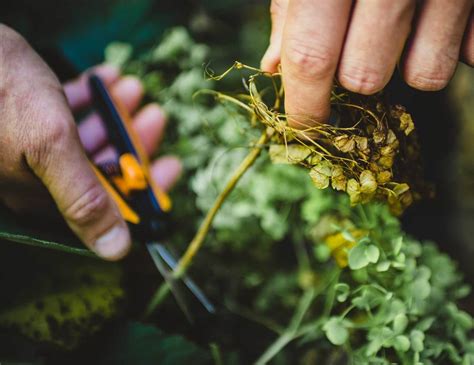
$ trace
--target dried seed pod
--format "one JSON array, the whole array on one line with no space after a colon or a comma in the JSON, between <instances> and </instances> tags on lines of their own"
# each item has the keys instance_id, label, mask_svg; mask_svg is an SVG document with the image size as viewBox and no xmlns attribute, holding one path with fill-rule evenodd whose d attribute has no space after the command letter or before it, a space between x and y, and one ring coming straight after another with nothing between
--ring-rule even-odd
<instances>
[{"instance_id":1,"label":"dried seed pod","mask_svg":"<svg viewBox=\"0 0 474 365\"><path fill-rule=\"evenodd\" d=\"M380 184L384 184L390 182L392 178L392 173L388 170L384 170L377 173L377 182Z\"/></svg>"},{"instance_id":2,"label":"dried seed pod","mask_svg":"<svg viewBox=\"0 0 474 365\"><path fill-rule=\"evenodd\" d=\"M332 188L336 190L342 191L346 190L347 179L344 175L344 172L342 167L337 165L334 167L332 171L331 182Z\"/></svg>"},{"instance_id":3,"label":"dried seed pod","mask_svg":"<svg viewBox=\"0 0 474 365\"><path fill-rule=\"evenodd\" d=\"M323 160L313 167L310 172L310 176L315 186L320 189L324 189L329 186L330 178L332 175L332 165L328 160Z\"/></svg>"},{"instance_id":4,"label":"dried seed pod","mask_svg":"<svg viewBox=\"0 0 474 365\"><path fill-rule=\"evenodd\" d=\"M415 199L419 199L427 185L423 182L420 160L420 151L414 130L414 124L410 114L400 105L390 106L384 102L382 94L364 96L348 92L335 85L331 101L331 106L338 116L336 125L308 122L304 129L297 129L290 126L284 110L283 87L280 74L269 74L239 63L232 68L245 69L252 74L247 78L248 94L232 97L226 95L223 99L230 101L246 110L255 121L256 126L260 125L272 131L272 143L280 146L270 146L270 158L277 163L299 164L309 169L312 180L317 188L323 189L329 186L336 190L345 190L348 194L352 204L361 203L374 199L386 200L394 213L399 214ZM272 98L267 90L274 90L274 104L270 107L264 103ZM259 80L270 81L273 86L269 88L259 84ZM221 75L213 78L217 80L225 76L230 70ZM265 99L261 96L265 87Z\"/></svg>"},{"instance_id":5,"label":"dried seed pod","mask_svg":"<svg viewBox=\"0 0 474 365\"><path fill-rule=\"evenodd\" d=\"M354 139L347 135L346 134L335 137L333 142L335 147L340 151L345 153L352 152L353 152L356 144Z\"/></svg>"},{"instance_id":6,"label":"dried seed pod","mask_svg":"<svg viewBox=\"0 0 474 365\"><path fill-rule=\"evenodd\" d=\"M286 146L284 145L271 145L269 149L269 154L271 159L273 163L286 164L297 164L302 162L312 154L312 150L307 147L303 145L297 144L290 144Z\"/></svg>"},{"instance_id":7,"label":"dried seed pod","mask_svg":"<svg viewBox=\"0 0 474 365\"><path fill-rule=\"evenodd\" d=\"M356 143L357 149L362 153L366 155L369 155L370 153L370 149L368 146L368 141L367 137L355 136L354 139Z\"/></svg>"},{"instance_id":8,"label":"dried seed pod","mask_svg":"<svg viewBox=\"0 0 474 365\"><path fill-rule=\"evenodd\" d=\"M371 170L364 170L360 175L360 191L365 194L371 195L374 194L377 189L378 185L374 175Z\"/></svg>"},{"instance_id":9,"label":"dried seed pod","mask_svg":"<svg viewBox=\"0 0 474 365\"><path fill-rule=\"evenodd\" d=\"M352 205L358 204L358 203L362 202L362 196L359 182L357 180L353 179L349 179L347 183L347 187L346 190L350 198L350 201Z\"/></svg>"}]
</instances>

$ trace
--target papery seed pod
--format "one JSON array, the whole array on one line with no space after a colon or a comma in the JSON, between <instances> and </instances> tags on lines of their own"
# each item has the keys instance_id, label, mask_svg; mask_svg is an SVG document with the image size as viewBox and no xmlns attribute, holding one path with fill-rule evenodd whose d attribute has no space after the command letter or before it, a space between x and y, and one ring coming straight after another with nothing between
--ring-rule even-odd
<instances>
[{"instance_id":1,"label":"papery seed pod","mask_svg":"<svg viewBox=\"0 0 474 365\"><path fill-rule=\"evenodd\" d=\"M392 173L388 170L384 170L377 173L377 182L380 184L384 184L391 181L392 177Z\"/></svg>"},{"instance_id":2,"label":"papery seed pod","mask_svg":"<svg viewBox=\"0 0 474 365\"><path fill-rule=\"evenodd\" d=\"M362 201L362 197L360 189L360 184L354 179L349 179L347 183L347 185L346 190L350 198L350 201L352 205L354 205L361 202Z\"/></svg>"},{"instance_id":3,"label":"papery seed pod","mask_svg":"<svg viewBox=\"0 0 474 365\"><path fill-rule=\"evenodd\" d=\"M332 188L336 190L343 191L346 189L347 179L344 174L343 168L341 166L335 165L332 171L331 182Z\"/></svg>"},{"instance_id":4,"label":"papery seed pod","mask_svg":"<svg viewBox=\"0 0 474 365\"><path fill-rule=\"evenodd\" d=\"M380 144L384 143L386 139L386 132L380 129L375 129L373 133L372 132L373 140L376 144Z\"/></svg>"},{"instance_id":5,"label":"papery seed pod","mask_svg":"<svg viewBox=\"0 0 474 365\"><path fill-rule=\"evenodd\" d=\"M305 146L298 144L288 144L287 146L283 145L271 145L269 149L269 155L273 163L288 164L297 164L302 162L312 154L312 150Z\"/></svg>"},{"instance_id":6,"label":"papery seed pod","mask_svg":"<svg viewBox=\"0 0 474 365\"><path fill-rule=\"evenodd\" d=\"M413 196L411 192L412 191L407 191L400 195L399 200L404 208L408 207L409 206L413 203Z\"/></svg>"},{"instance_id":7,"label":"papery seed pod","mask_svg":"<svg viewBox=\"0 0 474 365\"><path fill-rule=\"evenodd\" d=\"M400 130L404 132L407 136L415 129L414 124L411 115L408 113L404 112L399 118L400 122Z\"/></svg>"},{"instance_id":8,"label":"papery seed pod","mask_svg":"<svg viewBox=\"0 0 474 365\"><path fill-rule=\"evenodd\" d=\"M312 167L320 162L321 162L322 158L321 156L317 154L313 154L308 158L308 162Z\"/></svg>"},{"instance_id":9,"label":"papery seed pod","mask_svg":"<svg viewBox=\"0 0 474 365\"><path fill-rule=\"evenodd\" d=\"M357 149L361 152L366 155L368 155L370 154L370 150L368 146L368 141L367 137L365 137L355 136L354 139L356 143Z\"/></svg>"},{"instance_id":10,"label":"papery seed pod","mask_svg":"<svg viewBox=\"0 0 474 365\"><path fill-rule=\"evenodd\" d=\"M398 140L394 132L390 129L387 133L386 142L387 145L391 145L394 149L398 147L399 143L398 144Z\"/></svg>"},{"instance_id":11,"label":"papery seed pod","mask_svg":"<svg viewBox=\"0 0 474 365\"><path fill-rule=\"evenodd\" d=\"M323 160L317 164L312 168L310 172L310 176L315 186L320 189L324 189L329 186L330 178L332 174L332 165L328 160Z\"/></svg>"},{"instance_id":12,"label":"papery seed pod","mask_svg":"<svg viewBox=\"0 0 474 365\"><path fill-rule=\"evenodd\" d=\"M392 189L396 196L398 197L409 190L410 188L408 184L404 183L398 183L400 184L396 184L393 189Z\"/></svg>"},{"instance_id":13,"label":"papery seed pod","mask_svg":"<svg viewBox=\"0 0 474 365\"><path fill-rule=\"evenodd\" d=\"M383 156L379 158L377 162L379 166L383 168L384 169L388 169L392 168L394 161L394 160L393 156L389 155L390 156Z\"/></svg>"},{"instance_id":14,"label":"papery seed pod","mask_svg":"<svg viewBox=\"0 0 474 365\"><path fill-rule=\"evenodd\" d=\"M335 137L333 141L335 147L342 152L346 153L353 152L355 147L355 143L354 139L345 134Z\"/></svg>"},{"instance_id":15,"label":"papery seed pod","mask_svg":"<svg viewBox=\"0 0 474 365\"><path fill-rule=\"evenodd\" d=\"M406 110L405 107L399 104L398 104L390 107L390 115L394 118L399 119L402 114L407 111Z\"/></svg>"},{"instance_id":16,"label":"papery seed pod","mask_svg":"<svg viewBox=\"0 0 474 365\"><path fill-rule=\"evenodd\" d=\"M377 189L378 184L372 171L368 170L364 170L360 175L360 191L365 194L371 195L374 194Z\"/></svg>"},{"instance_id":17,"label":"papery seed pod","mask_svg":"<svg viewBox=\"0 0 474 365\"><path fill-rule=\"evenodd\" d=\"M392 146L388 145L383 147L380 150L381 155L384 156L393 156L395 152Z\"/></svg>"}]
</instances>

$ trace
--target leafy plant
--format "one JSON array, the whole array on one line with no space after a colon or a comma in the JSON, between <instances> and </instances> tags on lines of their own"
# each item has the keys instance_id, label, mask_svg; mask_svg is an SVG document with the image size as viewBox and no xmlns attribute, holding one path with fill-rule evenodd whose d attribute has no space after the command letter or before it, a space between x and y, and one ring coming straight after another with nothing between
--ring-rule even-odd
<instances>
[{"instance_id":1,"label":"leafy plant","mask_svg":"<svg viewBox=\"0 0 474 365\"><path fill-rule=\"evenodd\" d=\"M182 29L175 29L157 49L168 49L168 60L144 57L140 64L159 69L172 64L182 72L171 85L158 93L155 83L150 93L166 107L174 121L178 144L174 148L184 159L189 179L189 187L195 192L197 209L204 213L210 209L199 233L207 233L214 216L212 248L220 253L230 244L233 251L247 250L249 257L268 262L275 258L268 251L275 240L283 239L294 246L297 262L291 270L262 270L252 267L242 288L256 288L258 293L250 313L232 300L234 310L270 328L278 334L277 338L255 363L263 364L278 356L292 343L299 343L303 355L315 350L322 359L338 359L329 343L340 348L350 361L357 364L376 363L469 363L473 361L472 318L457 307L456 301L469 293L451 260L431 243L422 243L404 235L398 222L384 205L372 203L352 208L345 196L316 190L302 168L286 165L268 165L268 153L262 150L268 140L284 142L283 149L274 144L270 144L270 156L274 162L295 162L307 165L315 151L307 146L291 144L298 132L287 128L278 113L267 107L256 93L251 75L247 84L250 91L250 99L244 95L231 98L222 93L213 93L221 100L230 101L236 105L195 103L193 107L197 114L184 112L192 99L192 95L203 87L216 88L212 81L197 76L201 66L189 61L196 52L188 39L184 37ZM239 166L246 153L241 148L258 138L258 128L238 112L239 107L274 129L282 128L284 140L263 134L258 142L251 143L251 151ZM333 145L340 153L348 153L355 162L368 160L352 155L359 146L354 138L364 138L348 126L349 134L330 137ZM403 135L410 135L413 125L410 116L398 106L390 114ZM184 257L185 270L205 239L199 234L198 245L194 239ZM295 310L287 328L274 322L281 308L284 312ZM383 111L378 104L358 108L356 103L354 109L362 108L368 115L375 109L386 117L391 112ZM331 182L337 190L334 166L330 166L323 188ZM322 158L309 167L320 174L311 178L320 182ZM356 178L360 188L371 180L364 171ZM164 80L168 70L155 73L154 80ZM238 171L243 167L247 168L255 162L255 166L243 176ZM332 133L334 127L319 127L318 132ZM394 133L385 128L385 139ZM359 112L351 119L357 121L361 116ZM185 216L187 223L197 217ZM237 172L226 184L233 169ZM306 350L311 342L316 349ZM375 180L375 188L384 183ZM242 178L236 186L234 177ZM403 202L394 209L400 212ZM263 113L273 114L267 120ZM391 153L397 153L398 143ZM349 190L352 202L357 202Z\"/></svg>"},{"instance_id":2,"label":"leafy plant","mask_svg":"<svg viewBox=\"0 0 474 365\"><path fill-rule=\"evenodd\" d=\"M192 242L184 256L185 270L190 270L206 284L205 290L222 310L240 318L233 328L215 326L213 335L219 341L212 347L214 363L232 363L219 352L237 351L240 362L234 359L233 363L280 364L308 363L337 364L469 364L474 363L473 318L459 307L459 300L470 293L453 261L429 242L421 242L404 234L398 221L384 204L373 202L352 207L349 196L327 189L318 191L314 184L339 186L335 166L330 167L331 173L325 173L326 167L319 165L323 159L310 166L313 177L304 167L288 163L288 157L307 166L309 155L290 138L284 144L279 133L269 135L259 119L252 119L235 103L218 103L195 95L203 90L220 90L218 95L242 96L242 91L234 92L238 80L233 74L219 82L206 77L203 65L212 55L208 46L195 43L183 28L171 29L161 43L144 54L135 54L132 45L113 43L106 50L107 60L138 76L144 81L147 99L159 102L170 116L168 137L164 143L164 150L182 157L185 169L183 178L174 195L173 221L179 223L179 229L173 229L170 239L176 250L185 250L186 242ZM209 355L181 337L164 334L153 326L128 322L118 329L107 344L103 363L155 361L154 355L173 363L212 361ZM0 218L2 237L15 241L59 248L74 253L67 237L51 237L23 227L6 214ZM363 138L369 132L350 129L345 140L340 133L332 138L331 154L337 157L335 161L347 155L364 166L346 178L346 191L350 178L355 179L362 186L368 182L362 172L371 166L359 158L356 136ZM43 318L43 313L34 312L29 300L22 298L3 304L0 316L17 319L22 323L32 315ZM150 302L148 321L162 327L167 318L160 318L160 310L165 311L168 298L164 289ZM400 108L388 123L404 133L411 124ZM111 270L117 297L138 300L118 284L122 272ZM204 327L193 337L192 331L175 326L173 330L202 342ZM111 318L121 312L108 300L114 310L104 310L102 305L93 306L101 313L110 313ZM72 346L98 329L81 329ZM64 290L76 300L85 287L79 286L77 291ZM64 298L61 294L40 290L46 298ZM177 306L172 306L173 318L181 316ZM16 330L28 336L27 331L17 325ZM408 123L406 128L399 127L403 119ZM196 230L203 234L193 240ZM100 269L90 268L91 272L101 273ZM271 99L263 94L261 102Z\"/></svg>"}]
</instances>

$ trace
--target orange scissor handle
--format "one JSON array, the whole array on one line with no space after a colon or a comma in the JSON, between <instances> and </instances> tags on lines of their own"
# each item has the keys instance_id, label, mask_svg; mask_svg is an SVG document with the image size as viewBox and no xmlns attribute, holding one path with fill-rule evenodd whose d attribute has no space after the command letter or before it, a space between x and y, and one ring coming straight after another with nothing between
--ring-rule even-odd
<instances>
[{"instance_id":1,"label":"orange scissor handle","mask_svg":"<svg viewBox=\"0 0 474 365\"><path fill-rule=\"evenodd\" d=\"M117 191L113 188L109 182L96 167L91 162L91 167L92 167L101 184L116 203L120 213L125 220L133 224L140 224L140 218L136 212L127 204Z\"/></svg>"}]
</instances>

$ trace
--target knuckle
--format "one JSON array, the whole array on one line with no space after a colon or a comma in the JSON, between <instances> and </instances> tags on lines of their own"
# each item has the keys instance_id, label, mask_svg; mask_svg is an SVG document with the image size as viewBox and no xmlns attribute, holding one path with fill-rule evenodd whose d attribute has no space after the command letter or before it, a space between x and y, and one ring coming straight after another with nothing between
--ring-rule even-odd
<instances>
[{"instance_id":1,"label":"knuckle","mask_svg":"<svg viewBox=\"0 0 474 365\"><path fill-rule=\"evenodd\" d=\"M309 44L306 42L294 39L291 39L287 41L285 53L287 61L291 69L300 77L306 79L318 79L326 77L333 72L337 65L337 57L333 56L333 51L328 47L317 43Z\"/></svg>"},{"instance_id":2,"label":"knuckle","mask_svg":"<svg viewBox=\"0 0 474 365\"><path fill-rule=\"evenodd\" d=\"M43 130L43 138L48 141L48 144L53 145L62 145L68 138L71 134L74 127L67 119L60 117L50 118L52 119L45 123Z\"/></svg>"},{"instance_id":3,"label":"knuckle","mask_svg":"<svg viewBox=\"0 0 474 365\"><path fill-rule=\"evenodd\" d=\"M0 47L0 54L2 55L2 59L5 58L4 56L14 53L17 50L28 46L27 41L17 32L11 28L1 23L0 24L0 40L1 38Z\"/></svg>"},{"instance_id":4,"label":"knuckle","mask_svg":"<svg viewBox=\"0 0 474 365\"><path fill-rule=\"evenodd\" d=\"M62 118L55 118L53 117L42 123L40 128L33 128L29 131L24 132L28 135L29 142L26 147L26 156L29 165L39 172L46 170L50 164L59 153L66 151L68 147L73 126L66 120Z\"/></svg>"},{"instance_id":5,"label":"knuckle","mask_svg":"<svg viewBox=\"0 0 474 365\"><path fill-rule=\"evenodd\" d=\"M436 59L426 60L423 62L414 62L413 66L409 67L404 71L404 77L407 84L414 88L425 91L437 91L446 87L453 74L459 58L448 53L445 53Z\"/></svg>"},{"instance_id":6,"label":"knuckle","mask_svg":"<svg viewBox=\"0 0 474 365\"><path fill-rule=\"evenodd\" d=\"M350 91L366 95L371 95L381 90L386 84L383 72L376 69L365 66L362 67L353 65L343 66L338 74L338 79L342 86Z\"/></svg>"},{"instance_id":7,"label":"knuckle","mask_svg":"<svg viewBox=\"0 0 474 365\"><path fill-rule=\"evenodd\" d=\"M107 194L100 185L94 184L89 188L82 195L75 199L63 210L63 214L66 219L73 222L77 225L81 226L85 226L101 218L108 206L108 198Z\"/></svg>"}]
</instances>

